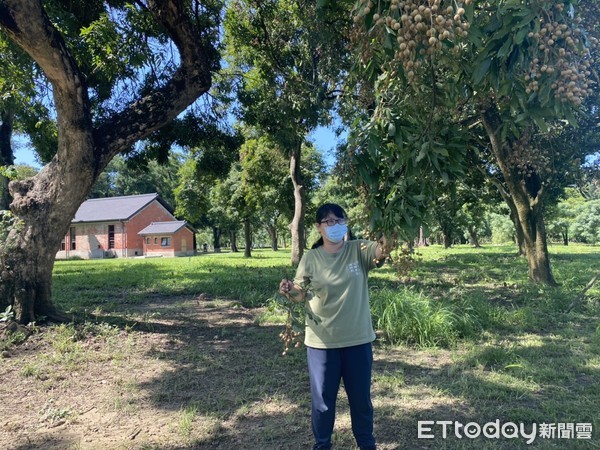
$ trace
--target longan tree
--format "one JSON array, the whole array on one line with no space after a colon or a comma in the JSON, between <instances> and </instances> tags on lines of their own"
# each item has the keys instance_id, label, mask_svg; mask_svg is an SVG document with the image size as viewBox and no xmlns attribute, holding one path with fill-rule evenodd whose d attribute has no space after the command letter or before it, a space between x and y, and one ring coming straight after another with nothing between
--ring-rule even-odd
<instances>
[{"instance_id":1,"label":"longan tree","mask_svg":"<svg viewBox=\"0 0 600 450\"><path fill-rule=\"evenodd\" d=\"M597 23L583 23L582 8L595 8L596 2L496 1L399 0L383 1L365 1L356 3L354 41L358 56L357 69L373 88L373 96L361 123L361 129L355 131L354 157L359 163L361 177L370 187L372 206L379 211L383 227L406 226L406 216L416 216L426 205L431 189L428 177L448 179L465 171L467 149L487 151L495 171L513 205L515 223L522 235L531 280L551 284L555 282L550 269L543 216L543 202L556 179L562 152L559 136L566 125L573 126L586 111L584 104L597 82L595 72ZM585 17L598 18L597 14L586 12Z\"/></svg>"},{"instance_id":2,"label":"longan tree","mask_svg":"<svg viewBox=\"0 0 600 450\"><path fill-rule=\"evenodd\" d=\"M285 152L280 149L277 144L265 136L247 130L247 139L240 153L240 157L246 194L246 199L251 209L255 211L260 222L266 229L271 241L271 249L278 250L278 240L277 225L279 217L283 215L290 217L293 207L293 187L289 175L289 162L285 156Z\"/></svg>"},{"instance_id":3,"label":"longan tree","mask_svg":"<svg viewBox=\"0 0 600 450\"><path fill-rule=\"evenodd\" d=\"M311 132L319 125L327 125L331 120L331 112L338 94L340 75L349 68L345 32L351 24L348 4L342 1L332 0L328 2L309 0L298 1L284 0L237 0L230 2L224 23L226 32L227 63L238 106L236 113L239 119L247 125L258 128L276 142L285 153L289 161L290 175L294 190L294 210L290 228L292 239L291 263L296 264L300 261L305 247L306 180L302 179L302 159L301 150Z\"/></svg>"},{"instance_id":4,"label":"longan tree","mask_svg":"<svg viewBox=\"0 0 600 450\"><path fill-rule=\"evenodd\" d=\"M51 279L55 255L75 213L100 174L115 155L128 150L138 141L147 137L177 116L211 87L213 72L219 69L219 56L217 50L221 5L218 0L197 1L193 0L80 1L0 0L0 32L23 50L41 68L43 80L50 88L56 131L53 156L38 174L28 179L10 182L12 223L0 247L0 306L13 305L17 321L26 323L41 315L50 319L62 317L51 300Z\"/></svg>"}]
</instances>

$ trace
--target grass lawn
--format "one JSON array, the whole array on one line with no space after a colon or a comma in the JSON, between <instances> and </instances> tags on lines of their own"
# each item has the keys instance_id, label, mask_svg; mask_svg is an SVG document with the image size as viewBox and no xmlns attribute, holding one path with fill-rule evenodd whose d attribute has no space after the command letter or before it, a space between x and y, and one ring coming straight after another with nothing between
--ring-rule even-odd
<instances>
[{"instance_id":1,"label":"grass lawn","mask_svg":"<svg viewBox=\"0 0 600 450\"><path fill-rule=\"evenodd\" d=\"M56 262L52 289L56 304L73 315L74 323L32 327L34 333L19 346L6 337L1 342L4 358L0 360L0 447L12 449L307 449L311 447L309 390L304 349L294 349L284 358L278 335L283 327L284 313L268 306L281 278L293 276L288 251L257 250L249 260L240 253L204 254L197 257ZM512 246L457 247L447 250L434 246L421 249L412 271L399 278L390 266L370 273L373 319L380 332L374 348L373 393L376 435L380 449L518 449L522 448L577 449L600 448L600 283L596 284L570 313L564 311L600 268L600 247L550 246L557 288L532 285L527 280L527 265ZM340 390L334 442L336 449L355 449L344 389ZM471 437L488 422L506 427L499 437ZM523 424L526 437L513 430L509 423ZM422 433L433 436L429 439L418 439L420 420ZM471 425L457 432L457 422ZM552 437L542 437L544 428Z\"/></svg>"}]
</instances>

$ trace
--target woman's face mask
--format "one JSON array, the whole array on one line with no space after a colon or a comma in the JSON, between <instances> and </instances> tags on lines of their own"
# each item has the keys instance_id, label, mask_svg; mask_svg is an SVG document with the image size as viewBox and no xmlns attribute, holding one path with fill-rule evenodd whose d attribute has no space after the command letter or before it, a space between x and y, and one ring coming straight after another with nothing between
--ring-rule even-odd
<instances>
[{"instance_id":1,"label":"woman's face mask","mask_svg":"<svg viewBox=\"0 0 600 450\"><path fill-rule=\"evenodd\" d=\"M338 243L342 241L348 230L347 225L336 224L332 226L326 226L325 233L328 240L332 243Z\"/></svg>"}]
</instances>

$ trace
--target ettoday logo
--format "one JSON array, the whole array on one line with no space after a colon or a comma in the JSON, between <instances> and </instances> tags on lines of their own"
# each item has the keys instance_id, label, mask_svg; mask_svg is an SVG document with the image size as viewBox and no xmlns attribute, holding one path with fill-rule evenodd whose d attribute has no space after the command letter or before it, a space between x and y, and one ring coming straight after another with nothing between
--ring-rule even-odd
<instances>
[{"instance_id":1,"label":"ettoday logo","mask_svg":"<svg viewBox=\"0 0 600 450\"><path fill-rule=\"evenodd\" d=\"M441 421L418 421L418 439L435 439L441 431L441 438L446 440L451 432L457 439L474 439L482 436L489 439L524 439L528 445L533 443L536 438L547 439L592 439L592 423L586 423L535 423L529 424L509 422L503 423L498 420L481 425L475 422L463 423L456 421L439 420Z\"/></svg>"}]
</instances>

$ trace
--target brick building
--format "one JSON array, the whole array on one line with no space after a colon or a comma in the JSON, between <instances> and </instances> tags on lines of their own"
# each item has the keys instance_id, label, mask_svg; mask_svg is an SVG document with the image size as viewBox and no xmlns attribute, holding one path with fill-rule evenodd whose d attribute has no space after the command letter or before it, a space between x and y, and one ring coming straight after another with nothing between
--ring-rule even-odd
<instances>
[{"instance_id":1,"label":"brick building","mask_svg":"<svg viewBox=\"0 0 600 450\"><path fill-rule=\"evenodd\" d=\"M189 255L190 246L194 243L194 232L185 221L168 221L164 222L153 222L138 233L144 238L144 256L184 256Z\"/></svg>"},{"instance_id":2,"label":"brick building","mask_svg":"<svg viewBox=\"0 0 600 450\"><path fill-rule=\"evenodd\" d=\"M145 238L157 239L161 248L161 255L175 256L195 254L195 236L193 228L184 222L176 220L169 205L156 193L148 194L92 199L85 201L78 210L72 222L68 233L64 238L55 258L63 259L75 256L86 259L116 257L132 257L145 255ZM142 236L140 232L153 223L177 223L176 233L166 232L174 228L155 229L156 234ZM153 247L151 255L159 254Z\"/></svg>"}]
</instances>

